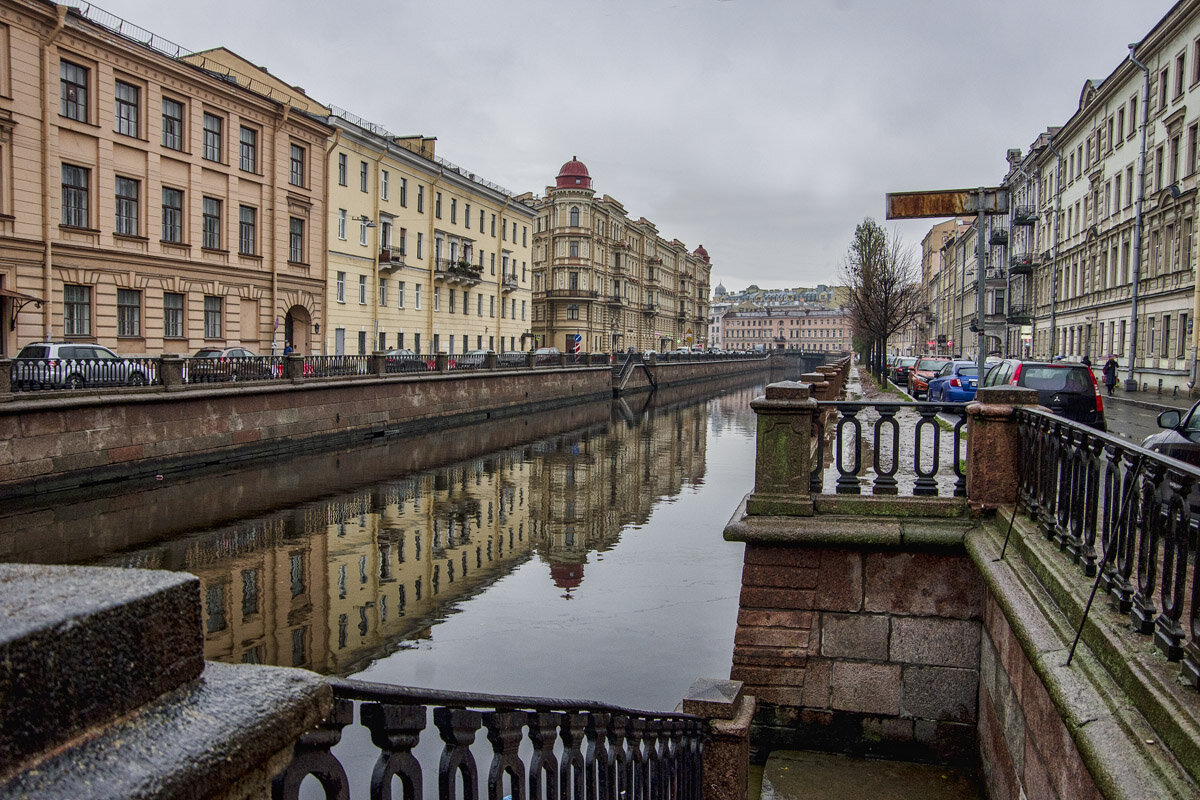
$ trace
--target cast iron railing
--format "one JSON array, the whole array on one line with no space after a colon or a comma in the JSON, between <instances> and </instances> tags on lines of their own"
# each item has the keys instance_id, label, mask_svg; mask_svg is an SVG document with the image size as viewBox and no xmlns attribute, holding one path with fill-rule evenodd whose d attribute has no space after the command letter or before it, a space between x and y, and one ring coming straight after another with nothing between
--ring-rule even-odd
<instances>
[{"instance_id":1,"label":"cast iron railing","mask_svg":"<svg viewBox=\"0 0 1200 800\"><path fill-rule=\"evenodd\" d=\"M305 778L311 774L322 786L326 798L370 797L415 800L426 797L501 800L585 800L701 800L703 748L709 725L702 717L673 713L649 713L584 701L436 691L384 684L332 679L335 707L326 720L297 743L291 763L273 782L275 800L295 800ZM357 720L368 732L377 754L370 774L349 774L333 748L341 741L343 730ZM441 742L421 739L431 718ZM482 729L490 749L475 740ZM363 763L361 752L344 763ZM394 780L399 780L400 793L393 793ZM486 771L479 768L481 759L487 759Z\"/></svg>"},{"instance_id":2,"label":"cast iron railing","mask_svg":"<svg viewBox=\"0 0 1200 800\"><path fill-rule=\"evenodd\" d=\"M1018 412L1019 458L1019 499L1046 537L1057 545L1087 576L1097 577L1115 612L1128 615L1134 631L1152 637L1155 645L1171 661L1180 661L1185 681L1200 689L1200 587L1194 569L1200 532L1200 469L1043 411L1022 407Z\"/></svg>"},{"instance_id":3,"label":"cast iron railing","mask_svg":"<svg viewBox=\"0 0 1200 800\"><path fill-rule=\"evenodd\" d=\"M812 436L815 446L810 489L815 495L823 492L827 470L831 467L836 471L835 494L863 494L866 483L873 495L953 496L966 497L965 455L966 403L895 403L864 401L820 401L820 413L814 414ZM916 416L915 425L904 424L903 416ZM864 433L864 423L871 427Z\"/></svg>"}]
</instances>

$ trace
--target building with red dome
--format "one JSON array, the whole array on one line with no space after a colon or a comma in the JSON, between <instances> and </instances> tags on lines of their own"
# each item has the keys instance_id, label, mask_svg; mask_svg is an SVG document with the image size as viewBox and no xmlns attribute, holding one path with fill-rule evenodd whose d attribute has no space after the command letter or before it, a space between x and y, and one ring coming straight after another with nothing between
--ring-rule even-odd
<instances>
[{"instance_id":1,"label":"building with red dome","mask_svg":"<svg viewBox=\"0 0 1200 800\"><path fill-rule=\"evenodd\" d=\"M540 346L554 346L565 352L618 352L630 349L665 351L684 346L703 346L707 338L711 266L709 255L702 245L690 250L682 241L661 237L656 225L643 217L632 219L620 202L608 195L596 196L588 166L574 156L559 169L553 186L547 186L545 197L534 201L537 212L532 257L533 333Z\"/></svg>"}]
</instances>

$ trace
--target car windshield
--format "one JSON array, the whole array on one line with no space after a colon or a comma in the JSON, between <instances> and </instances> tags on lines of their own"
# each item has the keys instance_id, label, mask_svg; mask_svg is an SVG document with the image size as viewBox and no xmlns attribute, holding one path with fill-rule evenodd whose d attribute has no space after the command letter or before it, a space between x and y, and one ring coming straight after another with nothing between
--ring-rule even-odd
<instances>
[{"instance_id":1,"label":"car windshield","mask_svg":"<svg viewBox=\"0 0 1200 800\"><path fill-rule=\"evenodd\" d=\"M938 370L948 362L943 359L921 359L917 365L917 370Z\"/></svg>"},{"instance_id":2,"label":"car windshield","mask_svg":"<svg viewBox=\"0 0 1200 800\"><path fill-rule=\"evenodd\" d=\"M199 358L212 358L221 356L222 351L218 349L202 349L196 352L194 357Z\"/></svg>"},{"instance_id":3,"label":"car windshield","mask_svg":"<svg viewBox=\"0 0 1200 800\"><path fill-rule=\"evenodd\" d=\"M1082 369L1050 366L1025 366L1021 374L1021 384L1028 388L1032 388L1042 391L1055 391L1088 392L1092 389Z\"/></svg>"}]
</instances>

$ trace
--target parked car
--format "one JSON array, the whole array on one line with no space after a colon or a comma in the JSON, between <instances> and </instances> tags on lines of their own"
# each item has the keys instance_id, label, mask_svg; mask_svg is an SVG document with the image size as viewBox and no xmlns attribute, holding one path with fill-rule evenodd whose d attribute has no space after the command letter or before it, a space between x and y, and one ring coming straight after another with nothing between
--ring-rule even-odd
<instances>
[{"instance_id":1,"label":"parked car","mask_svg":"<svg viewBox=\"0 0 1200 800\"><path fill-rule=\"evenodd\" d=\"M190 383L249 380L264 380L279 374L283 367L272 365L268 360L261 358L247 348L237 346L224 348L201 348L185 363L185 380Z\"/></svg>"},{"instance_id":2,"label":"parked car","mask_svg":"<svg viewBox=\"0 0 1200 800\"><path fill-rule=\"evenodd\" d=\"M524 366L527 362L527 352L516 350L514 351L506 351L498 354L497 359L499 365L510 367L515 367Z\"/></svg>"},{"instance_id":3,"label":"parked car","mask_svg":"<svg viewBox=\"0 0 1200 800\"><path fill-rule=\"evenodd\" d=\"M1200 401L1187 410L1169 409L1160 413L1157 419L1158 426L1164 430L1146 437L1142 442L1143 447L1173 458L1200 466L1200 407Z\"/></svg>"},{"instance_id":4,"label":"parked car","mask_svg":"<svg viewBox=\"0 0 1200 800\"><path fill-rule=\"evenodd\" d=\"M977 390L978 378L978 364L972 361L956 360L943 366L935 376L928 381L927 394L929 400L945 402L966 402L974 399Z\"/></svg>"},{"instance_id":5,"label":"parked car","mask_svg":"<svg viewBox=\"0 0 1200 800\"><path fill-rule=\"evenodd\" d=\"M486 357L489 351L480 349L472 350L462 355L457 358L456 367L459 369L477 369L484 365Z\"/></svg>"},{"instance_id":6,"label":"parked car","mask_svg":"<svg viewBox=\"0 0 1200 800\"><path fill-rule=\"evenodd\" d=\"M1039 404L1068 419L1086 424L1102 431L1106 430L1101 392L1091 369L1083 364L1063 361L1049 362L1025 361L1018 359L1003 359L988 371L983 381L983 387L1008 385L1037 389L1039 397Z\"/></svg>"},{"instance_id":7,"label":"parked car","mask_svg":"<svg viewBox=\"0 0 1200 800\"><path fill-rule=\"evenodd\" d=\"M430 364L429 360L418 355L410 349L392 349L384 352L385 362L385 369L386 373L407 372L424 372L433 368Z\"/></svg>"},{"instance_id":8,"label":"parked car","mask_svg":"<svg viewBox=\"0 0 1200 800\"><path fill-rule=\"evenodd\" d=\"M916 364L917 360L915 357L899 357L891 368L891 381L897 385L907 386L911 368Z\"/></svg>"},{"instance_id":9,"label":"parked car","mask_svg":"<svg viewBox=\"0 0 1200 800\"><path fill-rule=\"evenodd\" d=\"M51 342L39 342L25 345L14 358L11 371L11 380L14 388L62 388L75 389L87 386L146 385L151 379L148 365L125 358L100 345L87 343Z\"/></svg>"},{"instance_id":10,"label":"parked car","mask_svg":"<svg viewBox=\"0 0 1200 800\"><path fill-rule=\"evenodd\" d=\"M950 359L930 356L921 356L910 369L908 378L909 394L915 399L928 398L928 382L935 375L947 364L950 363Z\"/></svg>"},{"instance_id":11,"label":"parked car","mask_svg":"<svg viewBox=\"0 0 1200 800\"><path fill-rule=\"evenodd\" d=\"M535 363L541 364L552 363L558 363L560 352L557 347L543 347L534 350L535 359Z\"/></svg>"}]
</instances>

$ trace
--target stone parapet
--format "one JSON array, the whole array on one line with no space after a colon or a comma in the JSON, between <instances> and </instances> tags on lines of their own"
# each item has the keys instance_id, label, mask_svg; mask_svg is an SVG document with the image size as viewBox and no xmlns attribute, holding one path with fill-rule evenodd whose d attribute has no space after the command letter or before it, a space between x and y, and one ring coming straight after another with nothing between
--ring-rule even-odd
<instances>
[{"instance_id":1,"label":"stone parapet","mask_svg":"<svg viewBox=\"0 0 1200 800\"><path fill-rule=\"evenodd\" d=\"M967 493L973 507L996 507L1002 503L1010 503L1016 500L1020 466L1018 462L1018 439L1016 409L1022 406L1036 406L1038 402L1038 390L1014 387L980 387L974 400L966 406L970 435L966 469Z\"/></svg>"},{"instance_id":2,"label":"stone parapet","mask_svg":"<svg viewBox=\"0 0 1200 800\"><path fill-rule=\"evenodd\" d=\"M750 514L763 514L812 516L813 506L810 486L813 461L812 425L819 404L810 395L810 387L806 384L787 381L768 385L764 396L750 403L757 416L757 436L754 490L747 500L747 509Z\"/></svg>"},{"instance_id":3,"label":"stone parapet","mask_svg":"<svg viewBox=\"0 0 1200 800\"><path fill-rule=\"evenodd\" d=\"M710 729L703 756L703 800L746 800L750 757L750 730L756 706L755 698L744 694L742 681L699 679L690 687L679 709L686 713L709 718Z\"/></svg>"},{"instance_id":4,"label":"stone parapet","mask_svg":"<svg viewBox=\"0 0 1200 800\"><path fill-rule=\"evenodd\" d=\"M323 718L332 706L332 691L319 675L301 670L204 663L198 578L183 573L97 568L0 565L0 784L0 798L51 797L268 797L271 779L289 761L295 742Z\"/></svg>"}]
</instances>

